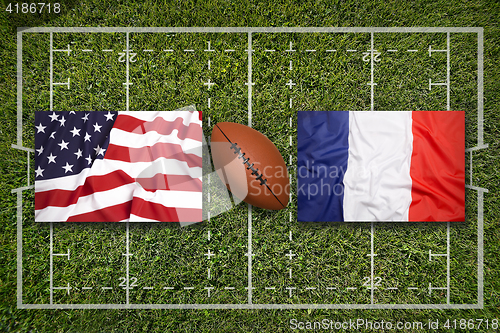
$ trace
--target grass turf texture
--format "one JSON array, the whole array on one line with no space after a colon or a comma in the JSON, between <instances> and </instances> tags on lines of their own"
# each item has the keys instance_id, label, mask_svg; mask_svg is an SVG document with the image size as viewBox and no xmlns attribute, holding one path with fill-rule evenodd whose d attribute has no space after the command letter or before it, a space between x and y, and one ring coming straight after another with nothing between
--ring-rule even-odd
<instances>
[{"instance_id":1,"label":"grass turf texture","mask_svg":"<svg viewBox=\"0 0 500 333\"><path fill-rule=\"evenodd\" d=\"M60 16L37 17L2 13L2 37L1 126L1 260L2 331L78 331L287 331L292 317L304 321L364 319L392 321L418 321L454 319L499 318L499 218L498 201L499 109L498 76L499 60L498 3L483 1L473 5L440 1L430 4L418 1L411 5L397 2L334 3L326 4L313 2L265 4L169 2L159 5L148 3L130 5L91 1L68 4ZM481 310L50 310L16 310L16 197L10 190L27 184L26 154L9 148L16 140L16 53L15 26L57 26L480 26L484 27L485 141L491 148L474 153L473 184L491 190L485 197L485 308ZM296 200L285 211L273 212L253 209L253 303L370 303L370 293L362 285L369 273L370 227L364 224L313 224L288 222L288 213L296 211ZM296 134L288 125L297 110L370 109L369 85L370 66L361 60L361 53L338 52L327 57L324 52L283 55L292 40L295 49L369 49L370 34L255 34L253 64L253 127L263 132L277 145L287 161L289 153L294 156L296 140L290 148L288 136ZM246 303L247 210L243 204L239 208L187 229L171 225L131 224L130 275L137 277L137 288L130 292L130 303ZM204 120L247 123L247 62L245 34L181 34L175 35L131 34L130 45L137 53L137 61L131 65L130 110L168 110L192 104L204 112ZM124 303L124 291L118 287L124 274L125 233L123 225L57 224L54 235L54 253L71 253L71 260L54 257L54 287L69 284L81 290L54 290L54 303ZM428 250L442 254L446 249L446 226L381 224L375 228L375 273L382 278L381 287L399 286L399 291L375 290L375 303L445 303L447 295L438 289L429 296L426 288L429 282L437 286L446 285L444 257L428 262ZM118 50L124 49L124 34L54 34L54 48L63 50L70 41L75 49L95 49L92 53L57 54L54 59L54 83L71 78L71 89L56 87L54 97L54 110L120 110L125 108L124 65L118 61ZM420 53L383 54L375 67L375 110L446 109L446 95L440 86L428 91L428 77L439 82L446 78L446 58L438 52L430 59L424 49L430 44L444 50L443 34L375 34L375 49L421 49ZM49 77L48 34L25 34L23 54L23 145L33 147L33 111L49 109ZM33 224L33 193L25 191L23 213L23 303L48 303L48 224ZM451 303L475 303L477 298L476 251L476 192L467 190L467 223L451 228ZM468 34L451 34L451 108L467 111L467 148L476 145L476 37ZM198 52L161 53L162 48L203 50L210 39L215 50L235 49L234 53L219 52L217 56ZM210 284L216 288L209 299L205 290L208 267L213 275ZM217 83L210 91L202 84L208 78ZM210 262L203 254L210 248L216 255ZM290 298L285 287L293 285L299 287ZM291 260L284 256L290 250L298 255ZM328 286L338 287L338 292L326 292ZM290 79L297 84L290 89L286 84ZM109 47L114 53L96 52ZM174 286L174 291L160 289L165 286ZM290 96L294 103L291 111L288 104ZM92 292L80 289L92 285ZM291 230L294 240L287 240ZM211 109L206 103L211 96ZM292 267L292 280L287 274ZM206 239L210 228L211 240ZM347 287L359 288L348 292Z\"/></svg>"}]
</instances>

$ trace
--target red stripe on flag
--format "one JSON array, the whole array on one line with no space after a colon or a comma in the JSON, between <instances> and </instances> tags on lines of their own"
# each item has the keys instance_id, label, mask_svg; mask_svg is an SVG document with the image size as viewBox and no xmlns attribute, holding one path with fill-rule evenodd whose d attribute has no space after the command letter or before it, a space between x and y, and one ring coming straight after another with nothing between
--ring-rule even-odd
<instances>
[{"instance_id":1,"label":"red stripe on flag","mask_svg":"<svg viewBox=\"0 0 500 333\"><path fill-rule=\"evenodd\" d=\"M177 137L182 140L187 138L199 141L202 141L202 136L201 125L194 123L190 123L187 127L183 122L183 118L177 118L172 121L168 121L160 117L155 118L153 121L146 121L127 115L119 114L112 128L114 128L133 133L142 134L150 131L154 131L162 135L170 135L174 130L178 130Z\"/></svg>"},{"instance_id":2,"label":"red stripe on flag","mask_svg":"<svg viewBox=\"0 0 500 333\"><path fill-rule=\"evenodd\" d=\"M463 111L413 111L412 116L413 148L411 162L410 173L412 180L412 201L409 212L409 221L465 221L465 163L464 159L465 147L465 119Z\"/></svg>"},{"instance_id":3,"label":"red stripe on flag","mask_svg":"<svg viewBox=\"0 0 500 333\"><path fill-rule=\"evenodd\" d=\"M102 209L82 214L72 216L68 218L67 222L117 222L121 221L130 217L130 211L132 204L132 200L124 203L112 206Z\"/></svg>"},{"instance_id":4,"label":"red stripe on flag","mask_svg":"<svg viewBox=\"0 0 500 333\"><path fill-rule=\"evenodd\" d=\"M166 207L160 204L134 197L130 213L147 219L152 219L163 222L198 222L202 221L202 209L176 208L170 207Z\"/></svg>"},{"instance_id":5,"label":"red stripe on flag","mask_svg":"<svg viewBox=\"0 0 500 333\"><path fill-rule=\"evenodd\" d=\"M198 179L185 175L173 175L157 174L151 178L137 178L136 180L145 190L150 191L163 190L186 191L202 192L202 182Z\"/></svg>"},{"instance_id":6,"label":"red stripe on flag","mask_svg":"<svg viewBox=\"0 0 500 333\"><path fill-rule=\"evenodd\" d=\"M152 146L148 146L140 148L133 148L120 146L112 144L109 144L104 158L110 160L117 160L127 162L151 162L162 157L170 159L174 159L187 162L189 167L202 167L202 158L194 154L190 154L183 151L180 145L168 143L157 143Z\"/></svg>"},{"instance_id":7,"label":"red stripe on flag","mask_svg":"<svg viewBox=\"0 0 500 333\"><path fill-rule=\"evenodd\" d=\"M128 184L135 182L136 181L122 170L117 170L105 175L87 177L83 185L79 186L74 190L52 190L35 193L35 210L43 209L50 206L55 207L65 207L77 203L78 199L85 196L90 195L97 192L101 192L109 190Z\"/></svg>"}]
</instances>

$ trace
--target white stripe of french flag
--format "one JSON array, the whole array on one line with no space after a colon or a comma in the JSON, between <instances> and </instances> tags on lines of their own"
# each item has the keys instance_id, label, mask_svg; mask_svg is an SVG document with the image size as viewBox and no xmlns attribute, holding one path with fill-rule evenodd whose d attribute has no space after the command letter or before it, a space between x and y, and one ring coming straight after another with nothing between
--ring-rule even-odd
<instances>
[{"instance_id":1,"label":"white stripe of french flag","mask_svg":"<svg viewBox=\"0 0 500 333\"><path fill-rule=\"evenodd\" d=\"M298 221L465 221L465 127L464 111L300 111L298 117Z\"/></svg>"}]
</instances>

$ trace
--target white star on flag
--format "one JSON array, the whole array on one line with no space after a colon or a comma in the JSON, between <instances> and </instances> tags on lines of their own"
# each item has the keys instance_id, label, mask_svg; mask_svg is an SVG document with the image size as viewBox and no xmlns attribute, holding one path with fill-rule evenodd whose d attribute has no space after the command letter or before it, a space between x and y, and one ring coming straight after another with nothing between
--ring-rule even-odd
<instances>
[{"instance_id":1,"label":"white star on flag","mask_svg":"<svg viewBox=\"0 0 500 333\"><path fill-rule=\"evenodd\" d=\"M37 133L43 132L44 133L45 133L44 130L46 127L47 126L42 126L41 122L39 125L40 126L34 127L37 129Z\"/></svg>"},{"instance_id":2,"label":"white star on flag","mask_svg":"<svg viewBox=\"0 0 500 333\"><path fill-rule=\"evenodd\" d=\"M94 128L94 132L101 132L101 130L100 130L102 126L99 126L97 122L94 126L93 124Z\"/></svg>"},{"instance_id":3,"label":"white star on flag","mask_svg":"<svg viewBox=\"0 0 500 333\"><path fill-rule=\"evenodd\" d=\"M67 163L66 161L66 165L61 168L65 169L65 173L69 172L71 171L72 173L72 169L73 165L69 165L68 161Z\"/></svg>"},{"instance_id":4,"label":"white star on flag","mask_svg":"<svg viewBox=\"0 0 500 333\"><path fill-rule=\"evenodd\" d=\"M63 116L59 121L61 125L61 127L64 127L66 120Z\"/></svg>"},{"instance_id":5,"label":"white star on flag","mask_svg":"<svg viewBox=\"0 0 500 333\"><path fill-rule=\"evenodd\" d=\"M42 167L39 166L38 167L35 171L36 173L36 177L43 176L43 171L45 170L40 168Z\"/></svg>"},{"instance_id":6,"label":"white star on flag","mask_svg":"<svg viewBox=\"0 0 500 333\"><path fill-rule=\"evenodd\" d=\"M61 150L66 149L68 149L68 146L69 142L65 142L63 139L62 142L58 144L61 148Z\"/></svg>"},{"instance_id":7,"label":"white star on flag","mask_svg":"<svg viewBox=\"0 0 500 333\"><path fill-rule=\"evenodd\" d=\"M73 137L77 135L78 136L80 136L80 129L76 129L76 127L74 127L74 129L70 131L73 135Z\"/></svg>"},{"instance_id":8,"label":"white star on flag","mask_svg":"<svg viewBox=\"0 0 500 333\"><path fill-rule=\"evenodd\" d=\"M48 160L49 160L48 163L56 163L55 160L57 156L54 156L51 152L50 156L47 156Z\"/></svg>"},{"instance_id":9,"label":"white star on flag","mask_svg":"<svg viewBox=\"0 0 500 333\"><path fill-rule=\"evenodd\" d=\"M109 112L107 112L109 113L105 115L106 119L106 121L113 120L114 115Z\"/></svg>"},{"instance_id":10,"label":"white star on flag","mask_svg":"<svg viewBox=\"0 0 500 333\"><path fill-rule=\"evenodd\" d=\"M54 114L56 113L54 111L53 114L48 116L51 118L51 122L53 121L57 121L58 119L58 115Z\"/></svg>"},{"instance_id":11,"label":"white star on flag","mask_svg":"<svg viewBox=\"0 0 500 333\"><path fill-rule=\"evenodd\" d=\"M74 153L77 157L78 160L81 156L82 158L82 153L81 149L77 149L79 150L75 153Z\"/></svg>"}]
</instances>

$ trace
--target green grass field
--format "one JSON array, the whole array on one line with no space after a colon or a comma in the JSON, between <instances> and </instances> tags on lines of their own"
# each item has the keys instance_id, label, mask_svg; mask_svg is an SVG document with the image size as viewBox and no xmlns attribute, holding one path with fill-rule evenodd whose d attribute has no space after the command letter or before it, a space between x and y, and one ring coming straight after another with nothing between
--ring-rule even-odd
<instances>
[{"instance_id":1,"label":"green grass field","mask_svg":"<svg viewBox=\"0 0 500 333\"><path fill-rule=\"evenodd\" d=\"M63 5L61 15L10 14L4 11L8 3L2 3L1 93L0 144L1 189L0 218L1 240L0 265L1 331L67 332L196 332L274 332L291 331L291 319L304 322L364 320L415 322L457 320L457 328L442 331L462 331L460 319L485 320L477 332L500 330L484 324L500 317L500 232L498 207L500 95L498 88L500 59L500 5L495 1L465 2L331 2L258 2L247 4L224 1L201 3L195 1L131 4L119 2L75 1ZM16 28L22 26L157 27L220 27L224 26L321 27L484 27L484 141L490 148L473 152L472 184L490 190L484 194L484 307L480 309L443 310L391 309L312 309L317 304L377 304L448 304L446 289L429 290L429 286L445 287L448 279L446 258L437 256L429 260L429 249L434 254L447 253L447 224L387 223L374 224L373 234L370 223L296 223L296 196L287 208L276 213L252 207L252 304L310 304L310 309L134 309L18 309L16 305L16 270L17 200L10 190L34 183L33 155L27 175L27 153L10 148L16 141ZM288 165L296 162L296 112L303 110L371 110L370 62L363 61L363 53L370 49L370 33L256 33L252 35L252 126L269 137L276 144ZM240 203L236 208L195 225L131 223L129 233L129 276L133 287L128 294L130 304L248 304L248 207ZM223 120L248 124L248 38L246 33L130 33L129 42L137 57L130 64L129 110L172 110L193 104L204 113L204 134L209 137L212 125ZM127 295L121 284L126 273L126 224L53 223L53 254L70 253L70 260L61 255L53 258L53 286L73 288L53 290L53 304L126 304ZM125 63L118 61L126 45L125 33L53 33L53 49L66 49L70 44L72 53L54 52L53 82L71 82L70 87L54 87L53 110L126 110ZM444 110L447 106L446 87L435 86L429 91L429 82L445 82L447 65L446 52L428 53L428 47L446 49L446 33L375 33L373 46L381 53L374 67L374 110ZM23 304L50 304L50 223L34 223L34 190L23 191ZM476 304L478 299L477 246L477 195L475 190L466 190L467 222L450 227L450 304ZM477 145L477 33L451 33L450 38L450 109L466 111L466 148ZM23 146L34 148L34 110L50 110L49 33L24 33L23 38ZM373 269L378 289L370 291L372 234L374 251ZM466 181L469 185L469 153L466 157ZM209 79L217 84L210 88L204 84ZM215 255L210 259L205 255L209 249ZM216 52L204 52L208 45ZM361 328L357 331L384 331ZM291 44L297 52L287 52Z\"/></svg>"}]
</instances>

